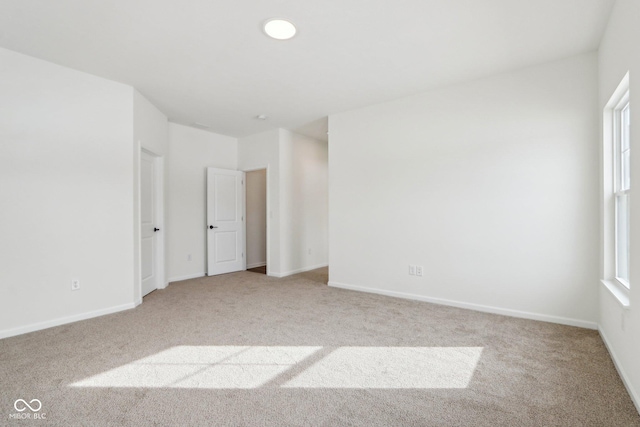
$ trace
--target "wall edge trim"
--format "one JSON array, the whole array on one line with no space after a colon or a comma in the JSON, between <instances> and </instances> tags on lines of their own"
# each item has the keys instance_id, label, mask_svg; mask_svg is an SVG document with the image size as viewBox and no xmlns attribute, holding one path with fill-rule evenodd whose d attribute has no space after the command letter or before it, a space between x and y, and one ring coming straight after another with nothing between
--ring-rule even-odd
<instances>
[{"instance_id":1,"label":"wall edge trim","mask_svg":"<svg viewBox=\"0 0 640 427\"><path fill-rule=\"evenodd\" d=\"M172 283L175 282L192 279L196 278L205 277L206 273L202 272L200 273L196 273L187 275L171 277L168 280L167 286Z\"/></svg>"},{"instance_id":2,"label":"wall edge trim","mask_svg":"<svg viewBox=\"0 0 640 427\"><path fill-rule=\"evenodd\" d=\"M597 323L583 320L529 312L470 303L459 301L424 296L420 295L354 285L347 284L329 280L328 285L332 287L362 292L371 293L400 298L420 301L449 306L488 313L539 321L554 323L596 330L598 327Z\"/></svg>"},{"instance_id":3,"label":"wall edge trim","mask_svg":"<svg viewBox=\"0 0 640 427\"><path fill-rule=\"evenodd\" d=\"M620 377L635 407L640 415L640 396L633 388L631 383L616 354L613 350L613 347L611 346L601 325L598 325L598 331L601 338L604 343L607 350Z\"/></svg>"},{"instance_id":4,"label":"wall edge trim","mask_svg":"<svg viewBox=\"0 0 640 427\"><path fill-rule=\"evenodd\" d=\"M262 267L267 265L266 261L262 261L264 262L253 263L251 264L247 264L246 268L249 269L253 268Z\"/></svg>"},{"instance_id":5,"label":"wall edge trim","mask_svg":"<svg viewBox=\"0 0 640 427\"><path fill-rule=\"evenodd\" d=\"M320 268L326 267L329 265L326 263L322 263L324 264L320 264L312 266L300 268L301 269L292 270L282 273L268 272L268 275L273 277L282 278L296 274Z\"/></svg>"},{"instance_id":6,"label":"wall edge trim","mask_svg":"<svg viewBox=\"0 0 640 427\"><path fill-rule=\"evenodd\" d=\"M135 308L136 306L136 302L129 303L120 305L74 315L62 317L46 321L31 324L15 328L3 330L0 331L0 339L7 338L32 332L34 332L50 328L93 318L115 313Z\"/></svg>"}]
</instances>

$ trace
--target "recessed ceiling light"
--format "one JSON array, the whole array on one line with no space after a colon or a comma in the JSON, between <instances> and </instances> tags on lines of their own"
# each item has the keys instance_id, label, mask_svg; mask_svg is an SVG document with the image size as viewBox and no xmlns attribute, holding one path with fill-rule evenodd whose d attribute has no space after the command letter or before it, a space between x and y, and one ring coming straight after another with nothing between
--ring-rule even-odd
<instances>
[{"instance_id":1,"label":"recessed ceiling light","mask_svg":"<svg viewBox=\"0 0 640 427\"><path fill-rule=\"evenodd\" d=\"M267 35L275 39L280 40L284 40L291 39L296 33L296 27L290 22L286 20L278 19L272 19L267 21L264 25L264 30Z\"/></svg>"},{"instance_id":2,"label":"recessed ceiling light","mask_svg":"<svg viewBox=\"0 0 640 427\"><path fill-rule=\"evenodd\" d=\"M268 118L269 117L263 114L262 114L255 117L259 120L267 120Z\"/></svg>"}]
</instances>

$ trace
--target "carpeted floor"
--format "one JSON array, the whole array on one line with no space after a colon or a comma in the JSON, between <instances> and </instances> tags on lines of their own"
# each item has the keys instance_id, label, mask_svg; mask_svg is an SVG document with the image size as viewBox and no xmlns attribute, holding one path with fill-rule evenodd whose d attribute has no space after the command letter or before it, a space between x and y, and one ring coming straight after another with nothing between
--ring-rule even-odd
<instances>
[{"instance_id":1,"label":"carpeted floor","mask_svg":"<svg viewBox=\"0 0 640 427\"><path fill-rule=\"evenodd\" d=\"M109 426L179 425L194 426L640 426L639 417L596 331L488 314L425 303L328 288L326 268L281 279L245 272L179 282L149 295L137 309L7 339L0 340L0 425ZM29 409L19 412L13 407L17 399L39 399L46 420L15 420L16 414L35 415Z\"/></svg>"}]
</instances>

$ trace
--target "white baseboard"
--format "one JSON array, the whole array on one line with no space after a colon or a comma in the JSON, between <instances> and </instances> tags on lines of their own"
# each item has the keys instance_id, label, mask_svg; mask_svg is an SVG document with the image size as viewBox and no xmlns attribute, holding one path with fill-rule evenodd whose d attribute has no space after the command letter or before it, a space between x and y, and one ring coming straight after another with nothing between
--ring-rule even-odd
<instances>
[{"instance_id":1,"label":"white baseboard","mask_svg":"<svg viewBox=\"0 0 640 427\"><path fill-rule=\"evenodd\" d=\"M329 281L328 285L333 287L363 292L379 294L387 296L402 298L433 303L478 311L515 317L561 324L597 330L598 323L581 320L515 310L476 304L424 296L420 295L359 286L346 284L333 281Z\"/></svg>"},{"instance_id":2,"label":"white baseboard","mask_svg":"<svg viewBox=\"0 0 640 427\"><path fill-rule=\"evenodd\" d=\"M0 339L24 334L66 324L110 314L135 308L136 304L134 303L130 303L85 313L64 317L43 322L36 323L12 329L4 330L0 331Z\"/></svg>"},{"instance_id":3,"label":"white baseboard","mask_svg":"<svg viewBox=\"0 0 640 427\"><path fill-rule=\"evenodd\" d=\"M281 273L268 272L268 275L274 277L281 278L308 271L309 271L320 268L326 267L329 265L325 263L313 266L306 267Z\"/></svg>"},{"instance_id":4,"label":"white baseboard","mask_svg":"<svg viewBox=\"0 0 640 427\"><path fill-rule=\"evenodd\" d=\"M167 285L174 282L192 279L206 276L206 273L202 272L203 273L189 274L191 275L178 276L170 278L169 277L168 283Z\"/></svg>"},{"instance_id":5,"label":"white baseboard","mask_svg":"<svg viewBox=\"0 0 640 427\"><path fill-rule=\"evenodd\" d=\"M266 262L258 262L260 263L247 264L246 268L249 269L266 266L267 265Z\"/></svg>"},{"instance_id":6,"label":"white baseboard","mask_svg":"<svg viewBox=\"0 0 640 427\"><path fill-rule=\"evenodd\" d=\"M630 382L626 373L622 367L617 356L609 342L602 328L598 327L599 333L610 355L616 369L621 379L635 406L637 411L640 413L640 396L633 388Z\"/></svg>"}]
</instances>

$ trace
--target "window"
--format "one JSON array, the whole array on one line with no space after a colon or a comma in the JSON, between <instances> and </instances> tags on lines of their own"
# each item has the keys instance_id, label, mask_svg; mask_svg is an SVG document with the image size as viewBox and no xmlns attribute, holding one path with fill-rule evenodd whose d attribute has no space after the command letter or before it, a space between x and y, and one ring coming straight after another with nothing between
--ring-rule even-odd
<instances>
[{"instance_id":1,"label":"window","mask_svg":"<svg viewBox=\"0 0 640 427\"><path fill-rule=\"evenodd\" d=\"M629 248L630 212L629 208L630 188L630 117L629 94L628 89L613 110L614 170L615 227L614 237L615 241L615 276L617 281L629 289Z\"/></svg>"},{"instance_id":2,"label":"window","mask_svg":"<svg viewBox=\"0 0 640 427\"><path fill-rule=\"evenodd\" d=\"M603 174L602 213L602 250L603 258L601 274L603 285L618 301L625 308L630 308L630 235L631 221L630 217L631 179L630 162L631 150L631 134L630 123L631 115L629 81L629 73L627 73L604 108L603 115L603 136L602 167Z\"/></svg>"}]
</instances>

